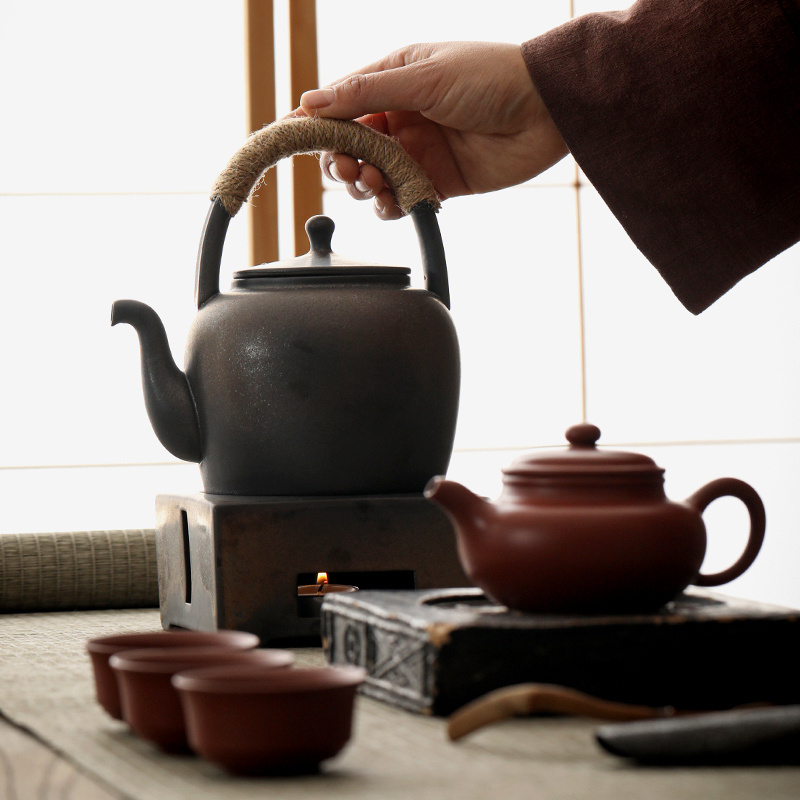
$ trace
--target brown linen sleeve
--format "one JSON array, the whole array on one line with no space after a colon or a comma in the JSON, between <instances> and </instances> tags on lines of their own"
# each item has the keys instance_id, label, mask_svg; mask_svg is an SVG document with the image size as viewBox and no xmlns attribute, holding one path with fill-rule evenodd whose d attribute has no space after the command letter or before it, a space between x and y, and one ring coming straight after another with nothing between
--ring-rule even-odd
<instances>
[{"instance_id":1,"label":"brown linen sleeve","mask_svg":"<svg viewBox=\"0 0 800 800\"><path fill-rule=\"evenodd\" d=\"M800 8L795 0L640 0L625 11L588 14L523 44L523 54L533 79L575 159L635 243L691 312L700 313L744 277L800 239Z\"/></svg>"}]
</instances>

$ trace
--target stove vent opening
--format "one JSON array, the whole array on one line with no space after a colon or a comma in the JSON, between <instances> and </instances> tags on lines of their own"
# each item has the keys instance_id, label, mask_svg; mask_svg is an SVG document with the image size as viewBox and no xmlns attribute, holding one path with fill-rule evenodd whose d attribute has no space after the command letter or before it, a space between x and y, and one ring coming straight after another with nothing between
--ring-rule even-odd
<instances>
[{"instance_id":1,"label":"stove vent opening","mask_svg":"<svg viewBox=\"0 0 800 800\"><path fill-rule=\"evenodd\" d=\"M360 590L411 590L416 589L416 574L414 570L381 570L379 571L327 571L327 579L330 584L340 584L356 586ZM298 573L296 582L298 586L313 584L317 582L318 571Z\"/></svg>"},{"instance_id":2,"label":"stove vent opening","mask_svg":"<svg viewBox=\"0 0 800 800\"><path fill-rule=\"evenodd\" d=\"M192 600L192 577L190 547L188 515L186 509L181 509L181 522L183 543L184 569L184 573L185 603L191 604Z\"/></svg>"}]
</instances>

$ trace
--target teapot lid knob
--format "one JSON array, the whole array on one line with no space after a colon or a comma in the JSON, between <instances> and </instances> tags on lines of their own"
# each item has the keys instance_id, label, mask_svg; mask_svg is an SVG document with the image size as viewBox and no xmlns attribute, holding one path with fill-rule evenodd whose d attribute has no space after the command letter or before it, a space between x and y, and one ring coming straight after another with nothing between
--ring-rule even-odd
<instances>
[{"instance_id":1,"label":"teapot lid knob","mask_svg":"<svg viewBox=\"0 0 800 800\"><path fill-rule=\"evenodd\" d=\"M323 215L315 215L308 219L305 225L305 229L308 236L312 252L323 253L328 254L332 252L331 242L335 226L334 221L328 217Z\"/></svg>"},{"instance_id":2,"label":"teapot lid knob","mask_svg":"<svg viewBox=\"0 0 800 800\"><path fill-rule=\"evenodd\" d=\"M566 432L566 438L570 444L575 447L593 448L601 435L600 429L595 425L588 423L582 423L571 426Z\"/></svg>"}]
</instances>

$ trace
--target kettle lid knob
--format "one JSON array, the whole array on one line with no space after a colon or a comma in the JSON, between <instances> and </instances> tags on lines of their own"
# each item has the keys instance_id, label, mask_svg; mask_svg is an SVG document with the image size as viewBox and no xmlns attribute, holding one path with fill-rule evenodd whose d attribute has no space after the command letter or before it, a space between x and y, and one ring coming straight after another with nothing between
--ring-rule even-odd
<instances>
[{"instance_id":1,"label":"kettle lid knob","mask_svg":"<svg viewBox=\"0 0 800 800\"><path fill-rule=\"evenodd\" d=\"M316 215L309 218L305 225L305 230L307 234L312 252L322 254L329 254L333 251L331 246L333 233L335 228L335 222L330 218L323 215Z\"/></svg>"},{"instance_id":2,"label":"kettle lid knob","mask_svg":"<svg viewBox=\"0 0 800 800\"><path fill-rule=\"evenodd\" d=\"M582 423L572 426L567 430L565 435L568 442L575 447L593 448L601 435L600 429L595 425L588 423Z\"/></svg>"}]
</instances>

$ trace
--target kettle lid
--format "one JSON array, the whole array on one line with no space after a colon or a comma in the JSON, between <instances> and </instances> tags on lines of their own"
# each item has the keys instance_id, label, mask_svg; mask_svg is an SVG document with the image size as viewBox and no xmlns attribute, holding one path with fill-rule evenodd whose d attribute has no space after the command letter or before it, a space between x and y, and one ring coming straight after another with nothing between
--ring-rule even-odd
<instances>
[{"instance_id":1,"label":"kettle lid","mask_svg":"<svg viewBox=\"0 0 800 800\"><path fill-rule=\"evenodd\" d=\"M304 226L309 239L310 249L306 254L295 258L278 261L236 271L233 276L236 281L252 278L281 277L303 275L307 276L368 275L409 275L411 270L407 267L385 266L366 263L347 259L333 252L331 248L332 236L336 224L324 214L310 217Z\"/></svg>"},{"instance_id":2,"label":"kettle lid","mask_svg":"<svg viewBox=\"0 0 800 800\"><path fill-rule=\"evenodd\" d=\"M585 422L570 427L566 432L566 438L569 443L569 447L552 451L527 454L518 458L508 467L503 470L504 475L520 477L541 477L546 475L561 476L569 475L632 474L648 473L661 475L665 472L650 458L644 455L630 452L598 449L596 443L601 435L600 429L594 425Z\"/></svg>"}]
</instances>

